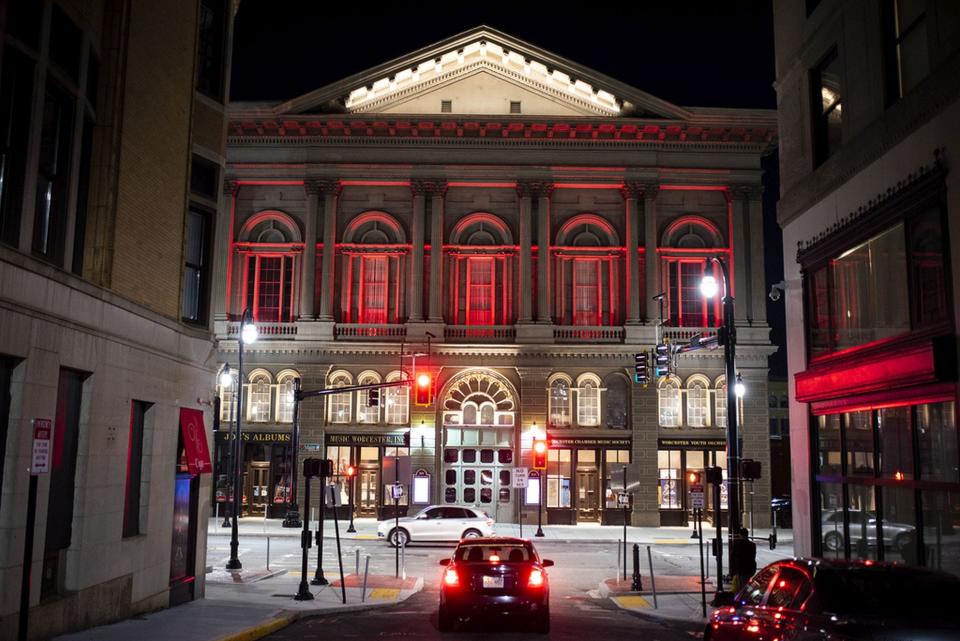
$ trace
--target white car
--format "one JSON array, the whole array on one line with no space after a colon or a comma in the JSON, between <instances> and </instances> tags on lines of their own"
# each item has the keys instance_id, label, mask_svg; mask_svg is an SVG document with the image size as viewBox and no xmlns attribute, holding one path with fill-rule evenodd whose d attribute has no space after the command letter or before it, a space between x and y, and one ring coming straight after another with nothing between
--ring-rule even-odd
<instances>
[{"instance_id":1,"label":"white car","mask_svg":"<svg viewBox=\"0 0 960 641\"><path fill-rule=\"evenodd\" d=\"M494 520L481 510L472 507L455 505L431 505L412 516L383 520L378 525L378 536L385 539L392 545L405 545L412 541L457 541L463 538L490 537L494 535Z\"/></svg>"}]
</instances>

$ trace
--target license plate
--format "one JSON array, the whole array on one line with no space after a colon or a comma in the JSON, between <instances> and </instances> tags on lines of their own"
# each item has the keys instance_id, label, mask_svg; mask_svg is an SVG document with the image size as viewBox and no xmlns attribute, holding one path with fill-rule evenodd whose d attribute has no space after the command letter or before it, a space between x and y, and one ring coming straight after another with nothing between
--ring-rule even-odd
<instances>
[{"instance_id":1,"label":"license plate","mask_svg":"<svg viewBox=\"0 0 960 641\"><path fill-rule=\"evenodd\" d=\"M488 589L503 588L504 584L503 576L482 576L482 582L483 588Z\"/></svg>"}]
</instances>

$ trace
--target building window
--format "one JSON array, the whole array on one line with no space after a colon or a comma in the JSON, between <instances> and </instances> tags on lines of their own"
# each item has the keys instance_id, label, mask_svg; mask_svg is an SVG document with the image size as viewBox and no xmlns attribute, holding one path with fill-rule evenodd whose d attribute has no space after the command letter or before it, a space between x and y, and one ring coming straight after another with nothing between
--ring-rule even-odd
<instances>
[{"instance_id":1,"label":"building window","mask_svg":"<svg viewBox=\"0 0 960 641\"><path fill-rule=\"evenodd\" d=\"M818 166L835 153L842 143L842 98L840 64L837 50L833 49L811 73L811 79L813 119L813 139L814 166Z\"/></svg>"},{"instance_id":2,"label":"building window","mask_svg":"<svg viewBox=\"0 0 960 641\"><path fill-rule=\"evenodd\" d=\"M679 381L674 378L669 378L665 377L660 380L658 389L659 421L661 427L679 427L681 424L681 409L680 386Z\"/></svg>"},{"instance_id":3,"label":"building window","mask_svg":"<svg viewBox=\"0 0 960 641\"><path fill-rule=\"evenodd\" d=\"M494 325L494 259L487 257L469 257L467 261L467 325Z\"/></svg>"},{"instance_id":4,"label":"building window","mask_svg":"<svg viewBox=\"0 0 960 641\"><path fill-rule=\"evenodd\" d=\"M687 425L691 427L708 427L708 392L706 382L698 378L692 378L687 384Z\"/></svg>"},{"instance_id":5,"label":"building window","mask_svg":"<svg viewBox=\"0 0 960 641\"><path fill-rule=\"evenodd\" d=\"M2 85L0 85L0 241L14 247L19 245L20 222L27 158L27 151L31 127L34 62L14 48L7 45L3 53Z\"/></svg>"},{"instance_id":6,"label":"building window","mask_svg":"<svg viewBox=\"0 0 960 641\"><path fill-rule=\"evenodd\" d=\"M608 379L605 408L606 420L606 427L613 429L628 429L629 424L628 420L629 396L630 386L625 378L619 375L615 375Z\"/></svg>"},{"instance_id":7,"label":"building window","mask_svg":"<svg viewBox=\"0 0 960 641\"><path fill-rule=\"evenodd\" d=\"M718 316L716 300L704 298L700 291L700 284L707 268L705 260L700 258L688 260L672 260L668 262L668 273L669 285L668 292L670 320L672 325L680 327L712 327L716 325Z\"/></svg>"},{"instance_id":8,"label":"building window","mask_svg":"<svg viewBox=\"0 0 960 641\"><path fill-rule=\"evenodd\" d=\"M236 420L236 404L237 398L236 393L238 380L237 379L237 373L235 369L231 369L232 384L228 387L218 386L218 390L220 398L220 421L227 424L229 431L229 425Z\"/></svg>"},{"instance_id":9,"label":"building window","mask_svg":"<svg viewBox=\"0 0 960 641\"><path fill-rule=\"evenodd\" d=\"M388 260L387 256L363 256L360 263L361 270L360 277L360 306L358 319L360 323L379 324L387 323Z\"/></svg>"},{"instance_id":10,"label":"building window","mask_svg":"<svg viewBox=\"0 0 960 641\"><path fill-rule=\"evenodd\" d=\"M75 100L52 82L48 82L44 98L37 184L37 195L33 235L33 253L56 264L62 264L63 258L67 219L67 200L69 186Z\"/></svg>"},{"instance_id":11,"label":"building window","mask_svg":"<svg viewBox=\"0 0 960 641\"><path fill-rule=\"evenodd\" d=\"M521 101L510 101L510 114L521 114Z\"/></svg>"},{"instance_id":12,"label":"building window","mask_svg":"<svg viewBox=\"0 0 960 641\"><path fill-rule=\"evenodd\" d=\"M219 165L198 155L193 154L191 158L191 166L190 189L192 194L205 198L212 201L216 201L218 196L219 172Z\"/></svg>"},{"instance_id":13,"label":"building window","mask_svg":"<svg viewBox=\"0 0 960 641\"><path fill-rule=\"evenodd\" d=\"M659 509L681 509L681 451L677 450L658 450L658 485L657 490Z\"/></svg>"},{"instance_id":14,"label":"building window","mask_svg":"<svg viewBox=\"0 0 960 641\"><path fill-rule=\"evenodd\" d=\"M328 421L331 423L349 423L351 419L351 414L352 394L348 392L333 394L328 396ZM333 388L346 386L351 384L351 378L344 373L333 375L329 387Z\"/></svg>"},{"instance_id":15,"label":"building window","mask_svg":"<svg viewBox=\"0 0 960 641\"><path fill-rule=\"evenodd\" d=\"M145 417L152 403L134 400L132 403L129 436L125 498L123 522L123 538L130 537L140 534L140 514L142 467L144 451L144 441Z\"/></svg>"},{"instance_id":16,"label":"building window","mask_svg":"<svg viewBox=\"0 0 960 641\"><path fill-rule=\"evenodd\" d=\"M885 20L887 31L888 102L892 104L901 98L926 77L929 71L929 58L927 28L926 0L887 0L885 8Z\"/></svg>"},{"instance_id":17,"label":"building window","mask_svg":"<svg viewBox=\"0 0 960 641\"><path fill-rule=\"evenodd\" d=\"M452 113L452 100L441 100L441 113Z\"/></svg>"},{"instance_id":18,"label":"building window","mask_svg":"<svg viewBox=\"0 0 960 641\"><path fill-rule=\"evenodd\" d=\"M372 406L368 404L369 398L369 390L358 390L356 393L357 405L357 422L361 423L374 424L379 422L380 418L380 405ZM374 373L363 373L358 378L358 385L367 385L380 383L380 377Z\"/></svg>"},{"instance_id":19,"label":"building window","mask_svg":"<svg viewBox=\"0 0 960 641\"><path fill-rule=\"evenodd\" d=\"M197 208L191 208L187 211L184 250L183 286L182 297L182 316L185 321L206 325L209 305L210 259L210 214Z\"/></svg>"},{"instance_id":20,"label":"building window","mask_svg":"<svg viewBox=\"0 0 960 641\"><path fill-rule=\"evenodd\" d=\"M246 420L252 422L269 422L271 418L271 395L272 388L270 374L260 371L251 374L247 388L245 398L247 406Z\"/></svg>"},{"instance_id":21,"label":"building window","mask_svg":"<svg viewBox=\"0 0 960 641\"><path fill-rule=\"evenodd\" d=\"M571 403L570 384L569 380L563 377L557 377L550 383L549 390L549 426L569 426L571 421Z\"/></svg>"},{"instance_id":22,"label":"building window","mask_svg":"<svg viewBox=\"0 0 960 641\"><path fill-rule=\"evenodd\" d=\"M719 428L727 428L727 390L724 377L722 377L716 382L715 393L715 425Z\"/></svg>"},{"instance_id":23,"label":"building window","mask_svg":"<svg viewBox=\"0 0 960 641\"><path fill-rule=\"evenodd\" d=\"M3 478L6 449L10 415L11 403L12 399L11 394L11 388L14 370L18 363L17 359L5 356L0 356L0 478Z\"/></svg>"},{"instance_id":24,"label":"building window","mask_svg":"<svg viewBox=\"0 0 960 641\"><path fill-rule=\"evenodd\" d=\"M285 255L254 255L249 256L247 262L246 300L248 308L253 310L254 319L259 322L290 322L293 318L293 257Z\"/></svg>"},{"instance_id":25,"label":"building window","mask_svg":"<svg viewBox=\"0 0 960 641\"><path fill-rule=\"evenodd\" d=\"M226 0L201 0L199 18L199 34L197 50L197 90L215 100L219 101L223 99L226 21Z\"/></svg>"},{"instance_id":26,"label":"building window","mask_svg":"<svg viewBox=\"0 0 960 641\"><path fill-rule=\"evenodd\" d=\"M601 324L600 315L601 308L600 259L576 258L573 262L573 325L581 325L596 326Z\"/></svg>"},{"instance_id":27,"label":"building window","mask_svg":"<svg viewBox=\"0 0 960 641\"><path fill-rule=\"evenodd\" d=\"M279 423L292 423L293 419L294 399L294 381L297 377L297 373L287 371L278 375L276 389L276 421Z\"/></svg>"},{"instance_id":28,"label":"building window","mask_svg":"<svg viewBox=\"0 0 960 641\"><path fill-rule=\"evenodd\" d=\"M549 449L548 454L547 467L546 508L568 508L572 506L571 499L572 449Z\"/></svg>"},{"instance_id":29,"label":"building window","mask_svg":"<svg viewBox=\"0 0 960 641\"><path fill-rule=\"evenodd\" d=\"M397 425L404 425L409 423L408 415L409 407L409 397L410 391L409 387L404 385L386 388L383 396L385 399L385 419L388 424ZM387 377L387 382L392 382L401 380L402 376L401 372L392 372Z\"/></svg>"},{"instance_id":30,"label":"building window","mask_svg":"<svg viewBox=\"0 0 960 641\"><path fill-rule=\"evenodd\" d=\"M600 425L600 395L601 391L599 379L592 375L582 375L578 381L577 396L577 424L583 426L596 426Z\"/></svg>"},{"instance_id":31,"label":"building window","mask_svg":"<svg viewBox=\"0 0 960 641\"><path fill-rule=\"evenodd\" d=\"M687 215L678 218L667 227L660 240L662 291L666 293L666 307L669 317L666 322L672 326L697 327L713 327L717 325L720 314L721 295L708 300L700 293L700 285L705 273L709 273L722 283L720 270L717 264L707 259L720 253L726 253L726 258L731 265L728 245L717 225L703 216Z\"/></svg>"}]
</instances>

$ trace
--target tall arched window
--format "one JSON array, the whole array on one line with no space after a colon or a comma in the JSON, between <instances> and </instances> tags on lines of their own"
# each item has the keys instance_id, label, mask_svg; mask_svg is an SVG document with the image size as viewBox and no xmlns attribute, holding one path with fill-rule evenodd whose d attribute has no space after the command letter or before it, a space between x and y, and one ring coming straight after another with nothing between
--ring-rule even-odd
<instances>
[{"instance_id":1,"label":"tall arched window","mask_svg":"<svg viewBox=\"0 0 960 641\"><path fill-rule=\"evenodd\" d=\"M252 310L255 320L262 322L289 322L295 319L299 285L300 260L303 246L299 229L291 217L282 212L270 210L257 213L250 217L241 229L236 247L240 254L244 277L242 281L244 306Z\"/></svg>"},{"instance_id":2,"label":"tall arched window","mask_svg":"<svg viewBox=\"0 0 960 641\"><path fill-rule=\"evenodd\" d=\"M380 405L372 406L368 404L369 398L369 390L358 390L356 394L357 404L357 422L362 423L371 424L378 423L380 419ZM374 372L362 372L358 378L358 384L362 385L375 384L380 382L380 378L378 374Z\"/></svg>"},{"instance_id":3,"label":"tall arched window","mask_svg":"<svg viewBox=\"0 0 960 641\"><path fill-rule=\"evenodd\" d=\"M331 423L349 423L351 419L351 413L352 395L349 391L328 396L328 421ZM341 371L331 375L329 387L333 388L346 386L352 384L352 378L349 373Z\"/></svg>"},{"instance_id":4,"label":"tall arched window","mask_svg":"<svg viewBox=\"0 0 960 641\"><path fill-rule=\"evenodd\" d=\"M629 407L629 392L630 386L626 378L619 374L614 374L606 380L607 397L604 405L606 409L606 424L608 428L617 429L627 429L630 424L628 417Z\"/></svg>"},{"instance_id":5,"label":"tall arched window","mask_svg":"<svg viewBox=\"0 0 960 641\"><path fill-rule=\"evenodd\" d=\"M615 229L606 219L594 214L578 214L565 223L558 232L552 248L554 291L559 292L554 305L554 317L556 324L588 326L616 325L621 323L619 281L622 270L622 249Z\"/></svg>"},{"instance_id":6,"label":"tall arched window","mask_svg":"<svg viewBox=\"0 0 960 641\"><path fill-rule=\"evenodd\" d=\"M686 390L687 400L687 425L691 427L707 427L709 424L709 396L708 392L709 380L702 376L694 375L687 380Z\"/></svg>"},{"instance_id":7,"label":"tall arched window","mask_svg":"<svg viewBox=\"0 0 960 641\"><path fill-rule=\"evenodd\" d=\"M515 249L511 232L501 219L489 213L474 213L463 218L451 232L446 273L452 286L447 316L449 323L456 325L490 326L512 324L514 320L513 287L513 264Z\"/></svg>"},{"instance_id":8,"label":"tall arched window","mask_svg":"<svg viewBox=\"0 0 960 641\"><path fill-rule=\"evenodd\" d=\"M715 425L719 428L727 428L727 393L725 377L721 376L716 380L715 387Z\"/></svg>"},{"instance_id":9,"label":"tall arched window","mask_svg":"<svg viewBox=\"0 0 960 641\"><path fill-rule=\"evenodd\" d=\"M249 377L248 391L246 396L247 404L247 420L251 422L269 422L271 418L271 395L272 387L270 374L263 370L255 370Z\"/></svg>"},{"instance_id":10,"label":"tall arched window","mask_svg":"<svg viewBox=\"0 0 960 641\"><path fill-rule=\"evenodd\" d=\"M386 388L384 396L385 400L385 418L387 423L393 425L404 425L409 423L408 413L409 409L409 398L410 388L404 385L394 387ZM401 374L398 370L387 375L386 382L401 381Z\"/></svg>"},{"instance_id":11,"label":"tall arched window","mask_svg":"<svg viewBox=\"0 0 960 641\"><path fill-rule=\"evenodd\" d=\"M584 374L577 379L577 424L583 426L600 426L600 394L601 390L599 377L592 374Z\"/></svg>"},{"instance_id":12,"label":"tall arched window","mask_svg":"<svg viewBox=\"0 0 960 641\"><path fill-rule=\"evenodd\" d=\"M218 385L218 394L220 398L220 419L221 423L231 423L236 420L236 405L237 397L236 393L238 381L238 374L236 369L231 369L230 373L232 381L231 386L225 387Z\"/></svg>"},{"instance_id":13,"label":"tall arched window","mask_svg":"<svg viewBox=\"0 0 960 641\"><path fill-rule=\"evenodd\" d=\"M570 425L571 419L571 403L570 378L562 374L554 376L549 384L549 426L565 427Z\"/></svg>"},{"instance_id":14,"label":"tall arched window","mask_svg":"<svg viewBox=\"0 0 960 641\"><path fill-rule=\"evenodd\" d=\"M404 230L397 220L388 213L377 211L368 211L353 218L344 233L343 241L338 248L342 261L343 280L340 286L341 311L339 321L346 323L375 324L388 324L404 322L406 315L401 283L408 264L408 249Z\"/></svg>"},{"instance_id":15,"label":"tall arched window","mask_svg":"<svg viewBox=\"0 0 960 641\"><path fill-rule=\"evenodd\" d=\"M659 421L661 427L679 427L681 424L681 406L680 381L674 377L664 377L659 380L658 387Z\"/></svg>"},{"instance_id":16,"label":"tall arched window","mask_svg":"<svg viewBox=\"0 0 960 641\"><path fill-rule=\"evenodd\" d=\"M286 370L278 374L277 378L276 395L276 421L279 423L292 423L293 419L294 395L294 380L299 376L296 371Z\"/></svg>"},{"instance_id":17,"label":"tall arched window","mask_svg":"<svg viewBox=\"0 0 960 641\"><path fill-rule=\"evenodd\" d=\"M680 217L668 226L663 235L660 248L661 256L662 291L666 292L666 309L669 315L666 322L673 326L696 327L715 327L720 317L720 295L710 299L704 298L700 291L700 284L705 273L713 274L719 283L723 281L716 263L706 264L707 257L725 253L728 260L729 253L722 235L715 224L703 217L689 215Z\"/></svg>"}]
</instances>

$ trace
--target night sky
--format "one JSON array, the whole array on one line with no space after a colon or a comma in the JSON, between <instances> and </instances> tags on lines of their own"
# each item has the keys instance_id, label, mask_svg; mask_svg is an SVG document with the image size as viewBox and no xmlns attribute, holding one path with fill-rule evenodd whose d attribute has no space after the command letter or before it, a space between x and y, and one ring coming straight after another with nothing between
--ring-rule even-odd
<instances>
[{"instance_id":1,"label":"night sky","mask_svg":"<svg viewBox=\"0 0 960 641\"><path fill-rule=\"evenodd\" d=\"M392 4L392 11L367 5L368 11L339 11L341 7L322 1L309 2L242 0L235 22L231 99L275 101L290 99L480 25L485 24L678 105L774 109L776 105L772 14L770 2L688 2L656 3L640 0L613 3L465 2L420 2ZM765 205L768 284L782 279L782 250L775 218L777 162L775 153L765 161ZM783 345L783 303L767 304L775 343ZM774 374L786 374L783 348L770 362Z\"/></svg>"}]
</instances>

